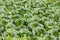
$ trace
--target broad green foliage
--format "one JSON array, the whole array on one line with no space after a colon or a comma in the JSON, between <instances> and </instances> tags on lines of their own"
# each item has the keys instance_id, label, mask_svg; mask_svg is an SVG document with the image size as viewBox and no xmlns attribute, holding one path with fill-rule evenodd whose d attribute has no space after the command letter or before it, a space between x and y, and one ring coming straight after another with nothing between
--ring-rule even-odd
<instances>
[{"instance_id":1,"label":"broad green foliage","mask_svg":"<svg viewBox=\"0 0 60 40\"><path fill-rule=\"evenodd\" d=\"M60 0L0 0L0 40L60 40Z\"/></svg>"}]
</instances>

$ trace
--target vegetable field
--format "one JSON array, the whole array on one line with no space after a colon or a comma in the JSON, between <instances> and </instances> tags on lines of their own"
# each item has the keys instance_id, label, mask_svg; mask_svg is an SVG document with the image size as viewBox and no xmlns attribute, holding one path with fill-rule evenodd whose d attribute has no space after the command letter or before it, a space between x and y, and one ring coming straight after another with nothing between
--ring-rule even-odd
<instances>
[{"instance_id":1,"label":"vegetable field","mask_svg":"<svg viewBox=\"0 0 60 40\"><path fill-rule=\"evenodd\" d=\"M0 0L0 40L60 40L60 0Z\"/></svg>"}]
</instances>

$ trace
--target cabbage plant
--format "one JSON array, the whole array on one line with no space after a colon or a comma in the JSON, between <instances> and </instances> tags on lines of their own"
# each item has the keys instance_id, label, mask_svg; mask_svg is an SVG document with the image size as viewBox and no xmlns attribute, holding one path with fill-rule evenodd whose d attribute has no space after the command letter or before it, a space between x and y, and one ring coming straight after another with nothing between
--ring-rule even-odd
<instances>
[{"instance_id":1,"label":"cabbage plant","mask_svg":"<svg viewBox=\"0 0 60 40\"><path fill-rule=\"evenodd\" d=\"M60 0L0 0L0 40L60 40Z\"/></svg>"}]
</instances>

